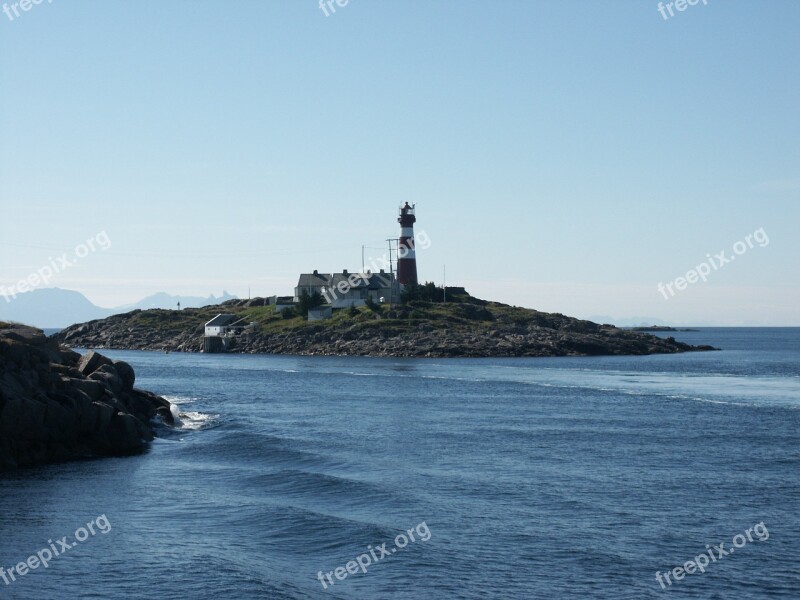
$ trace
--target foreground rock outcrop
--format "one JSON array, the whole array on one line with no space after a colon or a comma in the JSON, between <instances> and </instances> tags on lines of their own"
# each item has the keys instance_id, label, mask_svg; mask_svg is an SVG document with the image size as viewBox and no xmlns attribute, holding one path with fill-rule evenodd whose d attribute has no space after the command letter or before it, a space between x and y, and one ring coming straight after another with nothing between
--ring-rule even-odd
<instances>
[{"instance_id":1,"label":"foreground rock outcrop","mask_svg":"<svg viewBox=\"0 0 800 600\"><path fill-rule=\"evenodd\" d=\"M464 292L448 303L414 302L392 307L385 305L337 311L331 320L308 322L301 315L279 314L261 299L227 301L222 305L178 311L160 310L135 311L69 327L53 337L71 347L201 352L203 348L204 323L220 312L257 323L253 334L235 336L228 340L230 351L244 353L418 357L510 357L535 356L626 355L684 352L715 349L708 346L692 346L669 337L665 338L549 313L480 300Z\"/></svg>"},{"instance_id":2,"label":"foreground rock outcrop","mask_svg":"<svg viewBox=\"0 0 800 600\"><path fill-rule=\"evenodd\" d=\"M141 452L154 436L152 421L158 414L165 423L171 424L173 419L169 402L151 393L134 388L135 374L131 366L121 361L113 361L95 352L90 352L83 356L60 346L37 329L21 325L0 323L0 472L17 468L92 457L129 455Z\"/></svg>"}]
</instances>

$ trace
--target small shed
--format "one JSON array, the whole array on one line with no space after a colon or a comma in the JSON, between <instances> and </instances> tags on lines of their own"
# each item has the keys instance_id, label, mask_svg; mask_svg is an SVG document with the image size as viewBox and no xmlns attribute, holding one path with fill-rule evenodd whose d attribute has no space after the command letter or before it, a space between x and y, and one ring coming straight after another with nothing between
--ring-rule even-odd
<instances>
[{"instance_id":1,"label":"small shed","mask_svg":"<svg viewBox=\"0 0 800 600\"><path fill-rule=\"evenodd\" d=\"M308 321L316 321L330 319L332 316L332 306L322 306L318 307L309 309L308 314Z\"/></svg>"},{"instance_id":2,"label":"small shed","mask_svg":"<svg viewBox=\"0 0 800 600\"><path fill-rule=\"evenodd\" d=\"M205 337L216 337L224 335L231 324L237 320L236 316L231 314L219 314L205 324Z\"/></svg>"}]
</instances>

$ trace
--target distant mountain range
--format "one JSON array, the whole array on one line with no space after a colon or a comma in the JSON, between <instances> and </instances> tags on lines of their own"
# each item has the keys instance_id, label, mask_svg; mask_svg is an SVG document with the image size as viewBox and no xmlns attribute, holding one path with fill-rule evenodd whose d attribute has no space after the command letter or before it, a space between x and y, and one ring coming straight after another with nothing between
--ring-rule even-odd
<instances>
[{"instance_id":1,"label":"distant mountain range","mask_svg":"<svg viewBox=\"0 0 800 600\"><path fill-rule=\"evenodd\" d=\"M41 328L63 328L76 323L105 318L112 315L139 309L145 310L158 308L167 309L176 309L179 301L182 308L195 308L218 304L237 297L224 291L220 297L212 295L208 297L178 296L160 292L147 297L136 303L112 308L105 308L97 306L79 292L57 288L44 288L21 294L7 302L5 297L0 296L0 321L13 321Z\"/></svg>"}]
</instances>

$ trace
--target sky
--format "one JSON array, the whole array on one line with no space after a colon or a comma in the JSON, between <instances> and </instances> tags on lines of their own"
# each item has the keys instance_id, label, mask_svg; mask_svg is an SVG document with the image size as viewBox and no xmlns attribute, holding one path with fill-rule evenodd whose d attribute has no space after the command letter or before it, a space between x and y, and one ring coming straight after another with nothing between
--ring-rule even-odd
<instances>
[{"instance_id":1,"label":"sky","mask_svg":"<svg viewBox=\"0 0 800 600\"><path fill-rule=\"evenodd\" d=\"M242 296L290 295L300 272L360 270L363 253L379 261L389 238L398 237L397 206L406 201L416 204L417 227L431 242L417 257L420 280L459 285L482 298L580 317L656 318L675 324L799 326L800 322L800 50L800 3L790 0L702 1L664 18L652 0L569 1L351 0L325 15L317 0L124 2L115 0L49 0L0 15L0 286L12 286L49 266L54 272L45 285L77 290L102 307L130 303L154 292L204 296L225 291ZM703 279L677 284L702 263L717 266Z\"/></svg>"}]
</instances>

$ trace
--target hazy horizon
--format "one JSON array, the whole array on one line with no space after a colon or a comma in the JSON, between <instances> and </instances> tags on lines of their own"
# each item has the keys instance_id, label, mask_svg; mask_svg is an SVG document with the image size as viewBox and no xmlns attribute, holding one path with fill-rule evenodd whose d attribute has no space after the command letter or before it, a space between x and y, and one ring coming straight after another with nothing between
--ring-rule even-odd
<instances>
[{"instance_id":1,"label":"hazy horizon","mask_svg":"<svg viewBox=\"0 0 800 600\"><path fill-rule=\"evenodd\" d=\"M748 322L733 324L718 323L711 321L666 321L657 316L649 315L635 315L567 314L571 316L599 323L611 323L624 327L646 325L668 325L676 327L797 327L799 325L785 324L766 325L754 322ZM175 298L176 300L202 298L210 300L213 298L221 303L229 292L225 290L215 293L192 295L177 295L162 291L121 304L105 306L92 301L92 299L77 290L70 290L62 288L51 287L40 290L56 290L79 293L96 307L103 310L129 310L136 307L146 300L162 294ZM19 320L8 316L5 302L0 302L0 320ZM65 326L59 326L43 325L47 329L59 329ZM251 294L252 298L284 294L277 293L256 296ZM177 309L177 306L166 306L160 308ZM247 299L247 296L234 296L239 299ZM182 308L193 306L184 302ZM32 322L27 324L39 325Z\"/></svg>"}]
</instances>

